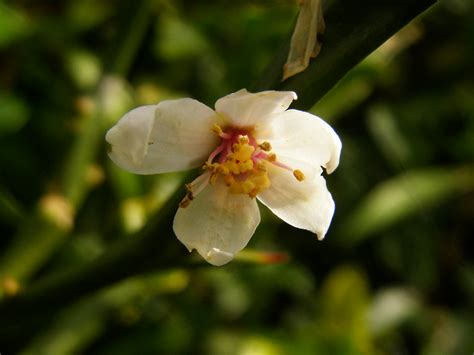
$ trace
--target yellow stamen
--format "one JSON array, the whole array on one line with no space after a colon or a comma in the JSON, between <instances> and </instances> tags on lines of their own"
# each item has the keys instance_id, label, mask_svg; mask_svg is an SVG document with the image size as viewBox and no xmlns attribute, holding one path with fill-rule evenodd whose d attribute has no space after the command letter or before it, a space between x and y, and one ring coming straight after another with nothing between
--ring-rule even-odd
<instances>
[{"instance_id":1,"label":"yellow stamen","mask_svg":"<svg viewBox=\"0 0 474 355\"><path fill-rule=\"evenodd\" d=\"M259 191L256 187L255 189L254 189L248 193L248 194L250 198L254 198L258 195Z\"/></svg>"},{"instance_id":2,"label":"yellow stamen","mask_svg":"<svg viewBox=\"0 0 474 355\"><path fill-rule=\"evenodd\" d=\"M217 168L217 172L223 175L228 175L229 173L230 172L228 167L222 164Z\"/></svg>"},{"instance_id":3,"label":"yellow stamen","mask_svg":"<svg viewBox=\"0 0 474 355\"><path fill-rule=\"evenodd\" d=\"M240 174L239 165L233 161L229 161L225 163L224 162L226 169L227 167L232 174Z\"/></svg>"},{"instance_id":4,"label":"yellow stamen","mask_svg":"<svg viewBox=\"0 0 474 355\"><path fill-rule=\"evenodd\" d=\"M221 127L219 125L215 124L214 124L212 128L212 131L219 136L223 133L223 131Z\"/></svg>"},{"instance_id":5,"label":"yellow stamen","mask_svg":"<svg viewBox=\"0 0 474 355\"><path fill-rule=\"evenodd\" d=\"M217 183L218 174L216 173L215 173L211 174L211 176L209 182L211 185L215 185L216 181Z\"/></svg>"},{"instance_id":6,"label":"yellow stamen","mask_svg":"<svg viewBox=\"0 0 474 355\"><path fill-rule=\"evenodd\" d=\"M255 185L251 179L246 179L248 180L244 180L241 184L242 189L243 193L248 194L255 189Z\"/></svg>"},{"instance_id":7,"label":"yellow stamen","mask_svg":"<svg viewBox=\"0 0 474 355\"><path fill-rule=\"evenodd\" d=\"M270 151L272 148L270 143L266 141L262 143L258 146L264 151Z\"/></svg>"},{"instance_id":8,"label":"yellow stamen","mask_svg":"<svg viewBox=\"0 0 474 355\"><path fill-rule=\"evenodd\" d=\"M302 171L301 171L297 169L293 171L293 174L295 178L299 181L303 181L305 178L305 177Z\"/></svg>"},{"instance_id":9,"label":"yellow stamen","mask_svg":"<svg viewBox=\"0 0 474 355\"><path fill-rule=\"evenodd\" d=\"M230 187L235 181L233 177L233 175L229 174L230 175L225 175L224 177L224 181L227 186Z\"/></svg>"},{"instance_id":10,"label":"yellow stamen","mask_svg":"<svg viewBox=\"0 0 474 355\"><path fill-rule=\"evenodd\" d=\"M247 160L239 164L239 167L240 173L244 173L248 171L253 169L253 161L251 160Z\"/></svg>"},{"instance_id":11,"label":"yellow stamen","mask_svg":"<svg viewBox=\"0 0 474 355\"><path fill-rule=\"evenodd\" d=\"M210 172L214 172L213 173L217 171L217 170L220 166L220 164L216 163L211 163L207 162L203 165L202 169L212 171Z\"/></svg>"},{"instance_id":12,"label":"yellow stamen","mask_svg":"<svg viewBox=\"0 0 474 355\"><path fill-rule=\"evenodd\" d=\"M188 207L191 202L191 201L188 197L187 195L186 198L185 196L179 204L179 207L184 208Z\"/></svg>"},{"instance_id":13,"label":"yellow stamen","mask_svg":"<svg viewBox=\"0 0 474 355\"><path fill-rule=\"evenodd\" d=\"M267 169L264 163L262 162L258 162L256 166L256 170L260 172L266 172L267 170Z\"/></svg>"},{"instance_id":14,"label":"yellow stamen","mask_svg":"<svg viewBox=\"0 0 474 355\"><path fill-rule=\"evenodd\" d=\"M249 143L249 139L248 136L239 136L239 143L242 145L247 145Z\"/></svg>"},{"instance_id":15,"label":"yellow stamen","mask_svg":"<svg viewBox=\"0 0 474 355\"><path fill-rule=\"evenodd\" d=\"M266 158L254 158L256 148L265 151L271 150L271 145L267 141L256 147L250 144L250 138L246 135L240 135L237 140L232 146L231 152L227 153L224 160L219 163L208 161L201 167L209 172L206 179L210 185L216 185L219 176L222 176L223 181L228 187L231 194L246 194L251 198L255 198L259 194L270 186L270 182L267 172L267 163L276 160L276 155L270 152ZM182 208L187 207L200 191L199 189L194 193L197 188L194 183L186 185L187 194L180 204ZM217 134L221 134L222 130L218 125L214 125L212 130Z\"/></svg>"},{"instance_id":16,"label":"yellow stamen","mask_svg":"<svg viewBox=\"0 0 474 355\"><path fill-rule=\"evenodd\" d=\"M260 192L270 187L270 180L268 176L269 175L265 173L260 175L255 176L253 180L255 184L258 188L258 192Z\"/></svg>"}]
</instances>

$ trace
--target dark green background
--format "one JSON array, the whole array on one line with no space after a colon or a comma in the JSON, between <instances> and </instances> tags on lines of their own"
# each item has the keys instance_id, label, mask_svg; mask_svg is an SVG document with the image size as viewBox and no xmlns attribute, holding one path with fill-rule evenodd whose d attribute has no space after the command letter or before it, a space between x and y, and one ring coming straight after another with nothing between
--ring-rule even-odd
<instances>
[{"instance_id":1,"label":"dark green background","mask_svg":"<svg viewBox=\"0 0 474 355\"><path fill-rule=\"evenodd\" d=\"M440 1L355 67L310 110L330 122L344 143L340 167L326 180L336 202L336 213L326 239L319 243L310 233L287 226L262 207L262 222L241 259L219 268L181 261L194 260L172 236L156 234L156 248L163 251L163 258L181 255L174 264L166 261L166 267L142 267L146 272L123 279L135 266L125 259L111 285L76 302L51 301L47 307L50 318L45 322L40 308L18 308L0 326L5 329L16 325L15 336L0 338L0 353L12 348L22 354L416 354L470 354L474 349L474 268L473 255L474 199L474 4L468 0ZM166 200L187 181L180 174L140 177L122 171L109 161L103 135L128 109L174 97L194 97L212 107L216 99L239 89L261 86L262 74L290 33L298 11L294 1L69 1L20 1L0 3L0 271L3 303L13 296L16 286L27 295L30 286L55 274L86 265L108 251L114 243L136 238L135 234L159 209L173 212L177 205ZM66 206L50 196L64 196L76 210L73 227L67 217L59 226L49 220L48 208L65 212ZM268 252L288 253L290 260L284 264L269 265L258 262ZM87 286L83 279L69 279L75 291ZM342 10L340 22L355 20ZM311 91L304 92L305 102L311 99ZM87 280L94 279L93 266Z\"/></svg>"}]
</instances>

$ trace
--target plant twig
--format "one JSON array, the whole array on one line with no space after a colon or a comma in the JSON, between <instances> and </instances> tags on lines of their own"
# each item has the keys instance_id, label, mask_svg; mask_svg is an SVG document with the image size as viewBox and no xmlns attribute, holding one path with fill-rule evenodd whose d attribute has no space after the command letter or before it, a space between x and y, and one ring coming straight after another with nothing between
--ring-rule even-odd
<instances>
[{"instance_id":1,"label":"plant twig","mask_svg":"<svg viewBox=\"0 0 474 355\"><path fill-rule=\"evenodd\" d=\"M17 297L3 304L0 308L0 344L12 339L21 340L25 333L25 329L35 329L41 325L51 312L93 291L111 284L125 277L158 268L169 267L181 264L180 256L186 254L178 242L165 240L172 234L171 223L174 210L182 196L182 191L177 191L167 204L171 207L160 211L156 217L149 219L154 222L132 239L121 242L95 261L38 282ZM334 0L325 11L327 28L323 51L307 70L283 83L280 82L283 65L286 59L287 52L282 51L266 74L254 90L269 89L295 90L299 96L296 106L300 108L309 108L327 92L344 74L409 21L430 6L436 0L402 1L391 3L377 3L366 0L357 2Z\"/></svg>"},{"instance_id":2,"label":"plant twig","mask_svg":"<svg viewBox=\"0 0 474 355\"><path fill-rule=\"evenodd\" d=\"M52 253L61 245L71 229L74 218L74 212L79 209L90 188L86 178L86 174L97 153L103 137L102 124L102 110L99 98L100 92L100 81L95 91L97 109L86 119L82 132L78 134L70 152L65 159L63 173L58 182L58 191L54 194L43 196L37 207L29 217L25 219L25 223L13 239L12 243L2 256L0 260L0 286L3 279L10 279L20 284L27 281L49 258ZM143 0L136 5L136 13L125 37L121 42L121 46L114 57L115 62L111 66L117 75L125 76L132 60L146 32L150 19L150 0ZM2 291L0 287L0 300Z\"/></svg>"},{"instance_id":3,"label":"plant twig","mask_svg":"<svg viewBox=\"0 0 474 355\"><path fill-rule=\"evenodd\" d=\"M284 64L288 55L290 36L285 44L281 47L279 52L260 80L251 88L255 91L272 89L295 91L298 95L298 99L293 106L300 109L309 109L320 99L352 68L415 17L432 5L437 0L403 0L390 2L365 0L360 1L335 0L327 4L324 12L326 29L323 39L322 49L317 58L313 60L305 71L281 82Z\"/></svg>"},{"instance_id":4,"label":"plant twig","mask_svg":"<svg viewBox=\"0 0 474 355\"><path fill-rule=\"evenodd\" d=\"M62 307L93 291L97 290L130 276L140 274L150 270L163 269L185 265L184 256L189 256L188 252L178 243L174 240L171 222L179 202L182 198L184 191L177 191L169 201L170 208L162 208L150 221L142 231L112 246L105 254L89 264L79 266L73 269L61 271L32 285L22 293L4 303L0 307L0 344L9 344L13 350L25 340L25 335L39 328L53 316Z\"/></svg>"}]
</instances>

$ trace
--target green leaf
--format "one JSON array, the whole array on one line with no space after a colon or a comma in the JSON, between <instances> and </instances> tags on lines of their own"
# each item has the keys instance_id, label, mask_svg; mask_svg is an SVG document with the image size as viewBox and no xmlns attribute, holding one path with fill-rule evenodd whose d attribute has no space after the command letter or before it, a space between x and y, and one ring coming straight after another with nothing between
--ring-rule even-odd
<instances>
[{"instance_id":1,"label":"green leaf","mask_svg":"<svg viewBox=\"0 0 474 355\"><path fill-rule=\"evenodd\" d=\"M156 27L158 36L158 40L156 44L156 50L161 56L167 60L175 60L185 58L200 56L208 50L208 44L205 37L202 36L195 28L178 17L173 15L166 14L161 17Z\"/></svg>"},{"instance_id":2,"label":"green leaf","mask_svg":"<svg viewBox=\"0 0 474 355\"><path fill-rule=\"evenodd\" d=\"M23 15L23 14L16 10L4 4L0 3L0 49L1 49L16 41L21 39L31 31L31 25Z\"/></svg>"},{"instance_id":3,"label":"green leaf","mask_svg":"<svg viewBox=\"0 0 474 355\"><path fill-rule=\"evenodd\" d=\"M422 211L429 209L461 194L474 190L474 166L455 168L437 168L409 171L387 181L383 182L372 190L342 225L341 233L347 243L359 241L375 234L394 225L404 219Z\"/></svg>"},{"instance_id":4,"label":"green leaf","mask_svg":"<svg viewBox=\"0 0 474 355\"><path fill-rule=\"evenodd\" d=\"M27 121L30 115L29 110L25 102L21 99L15 96L7 95L4 96L0 95L0 136L5 134L9 134L17 132Z\"/></svg>"},{"instance_id":5,"label":"green leaf","mask_svg":"<svg viewBox=\"0 0 474 355\"><path fill-rule=\"evenodd\" d=\"M330 273L324 282L321 289L321 301L323 313L318 332L321 336L324 351L320 352L327 354L371 354L371 343L366 318L369 300L367 281L365 275L355 267L351 265L347 265L339 267Z\"/></svg>"}]
</instances>

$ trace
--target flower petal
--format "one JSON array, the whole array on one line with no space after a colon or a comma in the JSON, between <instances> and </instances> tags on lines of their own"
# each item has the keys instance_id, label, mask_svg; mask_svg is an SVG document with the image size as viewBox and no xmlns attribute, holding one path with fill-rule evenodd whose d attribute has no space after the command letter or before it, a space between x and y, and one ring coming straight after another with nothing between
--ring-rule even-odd
<instances>
[{"instance_id":1,"label":"flower petal","mask_svg":"<svg viewBox=\"0 0 474 355\"><path fill-rule=\"evenodd\" d=\"M272 211L277 216L287 223L295 227L308 230L316 234L319 240L323 239L328 229L335 210L335 205L331 195L327 189L325 180L322 176L318 176L311 180L296 181L292 173L286 170L275 167L271 167L268 171L271 184L269 188L258 195L258 199Z\"/></svg>"},{"instance_id":2,"label":"flower petal","mask_svg":"<svg viewBox=\"0 0 474 355\"><path fill-rule=\"evenodd\" d=\"M197 167L204 162L218 143L218 138L211 130L213 124L217 119L215 112L205 105L193 99L183 99L163 101L157 105L144 106L134 109L123 116L118 123L107 132L106 139L111 145L110 157L118 165L124 169L137 174L153 174L191 169Z\"/></svg>"},{"instance_id":3,"label":"flower petal","mask_svg":"<svg viewBox=\"0 0 474 355\"><path fill-rule=\"evenodd\" d=\"M210 185L206 188L185 208L179 208L174 219L173 228L177 237L190 251L196 249L200 255L213 265L219 266L231 261L235 254L245 247L253 234L260 221L260 214L256 201L248 196L240 194L231 194L227 186L219 180L215 185Z\"/></svg>"},{"instance_id":4,"label":"flower petal","mask_svg":"<svg viewBox=\"0 0 474 355\"><path fill-rule=\"evenodd\" d=\"M310 164L318 171L320 166L325 167L328 174L335 170L339 163L341 148L341 142L337 134L327 123L317 116L302 111L294 110L290 110L276 115L272 123L272 132L267 132L267 136L263 135L258 139L268 139L270 142L279 160L290 165L292 161L300 161L303 166ZM306 174L309 172L302 167L303 172ZM301 168L298 166L291 166L294 168Z\"/></svg>"},{"instance_id":5,"label":"flower petal","mask_svg":"<svg viewBox=\"0 0 474 355\"><path fill-rule=\"evenodd\" d=\"M272 114L284 112L290 106L291 102L297 98L296 93L289 91L265 91L257 93L249 93L245 88L236 92L226 96L218 100L215 105L216 112L228 118L234 126L240 127L244 127L264 125L270 120Z\"/></svg>"}]
</instances>

